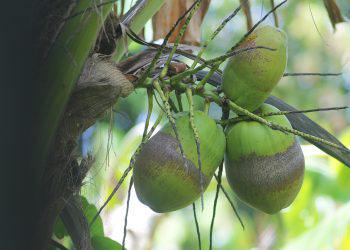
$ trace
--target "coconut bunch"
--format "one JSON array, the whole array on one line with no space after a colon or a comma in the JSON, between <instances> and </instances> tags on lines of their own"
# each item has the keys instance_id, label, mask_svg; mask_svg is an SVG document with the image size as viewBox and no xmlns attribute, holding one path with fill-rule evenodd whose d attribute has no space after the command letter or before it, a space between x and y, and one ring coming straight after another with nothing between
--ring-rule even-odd
<instances>
[{"instance_id":1,"label":"coconut bunch","mask_svg":"<svg viewBox=\"0 0 350 250\"><path fill-rule=\"evenodd\" d=\"M228 126L225 130L204 112L200 111L177 113L172 122L167 123L163 128L144 144L135 160L133 175L136 193L140 201L156 212L168 212L180 209L189 205L199 198L208 186L220 163L224 160L227 179L231 187L240 199L251 206L266 213L273 214L290 205L300 190L303 181L304 169L304 158L299 143L294 135L272 129L256 121L241 119ZM286 67L287 55L287 38L285 33L280 29L270 26L264 26L254 31L240 43L239 48L268 46L270 50L250 50L233 57L229 60L223 73L222 90L226 97L244 109L257 114L264 114L278 112L277 108L264 103L283 75ZM291 129L291 124L285 116L281 115L266 116L267 121ZM244 114L235 114L239 117Z\"/></svg>"}]
</instances>

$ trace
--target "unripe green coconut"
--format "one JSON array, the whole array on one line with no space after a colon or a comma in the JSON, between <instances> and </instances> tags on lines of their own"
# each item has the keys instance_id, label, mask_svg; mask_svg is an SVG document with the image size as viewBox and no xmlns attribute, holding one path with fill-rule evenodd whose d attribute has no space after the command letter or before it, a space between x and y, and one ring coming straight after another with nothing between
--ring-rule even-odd
<instances>
[{"instance_id":1,"label":"unripe green coconut","mask_svg":"<svg viewBox=\"0 0 350 250\"><path fill-rule=\"evenodd\" d=\"M148 206L153 210L157 212L170 212L187 206L196 200L201 195L200 174L198 167L198 160L194 134L190 125L188 113L179 113L176 118L176 126L186 159L186 161L184 161L180 151L178 142L171 125L168 123L144 145L140 153L136 158L133 175L136 193L140 201ZM224 133L221 127L216 124L214 120L201 111L194 111L194 121L199 134L200 144L200 154L202 175L203 191L206 189L214 173L224 156L226 142Z\"/></svg>"},{"instance_id":2,"label":"unripe green coconut","mask_svg":"<svg viewBox=\"0 0 350 250\"><path fill-rule=\"evenodd\" d=\"M290 205L297 195L302 185L304 173L304 157L301 148L294 135L284 133L280 131L272 129L256 121L241 121L228 128L226 135L227 143L225 157L225 169L228 181L231 187L240 199L251 206L269 214L273 214ZM291 128L291 125L285 116L270 116L265 119L285 127ZM263 104L260 109L262 113L266 113L280 111L276 108L267 104Z\"/></svg>"},{"instance_id":3,"label":"unripe green coconut","mask_svg":"<svg viewBox=\"0 0 350 250\"><path fill-rule=\"evenodd\" d=\"M265 49L257 49L244 52L233 57L229 60L223 73L222 90L228 98L240 106L251 111L255 110L264 102L283 75L286 67L287 57L287 35L281 30L272 26L264 26L252 32L239 47L239 49L260 46L264 46L275 50L273 51Z\"/></svg>"}]
</instances>

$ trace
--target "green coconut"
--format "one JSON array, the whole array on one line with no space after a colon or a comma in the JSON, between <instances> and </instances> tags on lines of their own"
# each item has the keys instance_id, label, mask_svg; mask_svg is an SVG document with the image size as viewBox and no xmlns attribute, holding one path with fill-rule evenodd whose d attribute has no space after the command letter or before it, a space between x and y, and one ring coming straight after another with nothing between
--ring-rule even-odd
<instances>
[{"instance_id":1,"label":"green coconut","mask_svg":"<svg viewBox=\"0 0 350 250\"><path fill-rule=\"evenodd\" d=\"M240 199L255 208L269 214L273 214L290 205L296 197L302 185L304 173L304 157L300 146L294 135L284 133L280 131L272 129L256 121L242 121L233 125L227 129L226 137L227 141L225 157L225 169L228 181L231 187ZM291 129L291 125L285 116L270 116L265 118L269 121L272 122ZM275 112L280 111L276 108L267 104L263 104L259 110L263 113Z\"/></svg>"},{"instance_id":2,"label":"green coconut","mask_svg":"<svg viewBox=\"0 0 350 250\"><path fill-rule=\"evenodd\" d=\"M264 102L283 75L286 67L287 59L287 35L281 30L272 26L264 26L252 32L239 47L239 49L259 46L263 46L276 50L257 49L244 52L233 57L229 60L224 70L223 75L222 90L228 98L240 106L251 111L255 110Z\"/></svg>"},{"instance_id":3,"label":"green coconut","mask_svg":"<svg viewBox=\"0 0 350 250\"><path fill-rule=\"evenodd\" d=\"M184 161L179 148L179 144L177 140L171 125L168 123L144 145L140 153L136 158L133 174L136 193L140 201L148 206L153 210L157 212L170 212L188 206L200 196L201 192L201 187L200 183L202 175L203 192L208 185L215 171L224 157L226 141L224 133L221 127L216 124L214 120L204 113L200 111L194 111L194 121L198 131L200 143L201 174L198 168L198 158L194 135L190 125L188 113L181 113L176 116L176 126L183 149L186 160Z\"/></svg>"}]
</instances>

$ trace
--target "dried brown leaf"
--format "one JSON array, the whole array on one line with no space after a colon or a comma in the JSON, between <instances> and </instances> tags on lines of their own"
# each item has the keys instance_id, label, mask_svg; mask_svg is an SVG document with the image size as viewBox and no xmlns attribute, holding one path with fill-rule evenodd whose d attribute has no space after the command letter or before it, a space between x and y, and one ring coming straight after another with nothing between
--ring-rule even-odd
<instances>
[{"instance_id":1,"label":"dried brown leaf","mask_svg":"<svg viewBox=\"0 0 350 250\"><path fill-rule=\"evenodd\" d=\"M174 24L183 13L193 4L195 0L167 0L162 7L153 18L153 25L154 39L156 40L162 38L164 38ZM200 8L197 12L193 17L183 37L180 41L180 43L185 44L197 45L200 44L201 32L201 26L205 15L208 9L211 0L203 0ZM174 42L176 37L178 34L185 21L186 20L182 20L179 25L175 30L169 40L170 43Z\"/></svg>"}]
</instances>

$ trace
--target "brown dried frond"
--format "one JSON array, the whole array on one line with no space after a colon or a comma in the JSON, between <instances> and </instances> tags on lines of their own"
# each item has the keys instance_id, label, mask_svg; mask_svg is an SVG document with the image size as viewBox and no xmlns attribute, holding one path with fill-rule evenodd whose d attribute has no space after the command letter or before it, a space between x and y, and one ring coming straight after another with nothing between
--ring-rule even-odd
<instances>
[{"instance_id":1,"label":"brown dried frond","mask_svg":"<svg viewBox=\"0 0 350 250\"><path fill-rule=\"evenodd\" d=\"M193 4L195 0L167 0L162 7L152 19L153 23L154 40L162 38L167 34L174 24L183 13ZM180 41L180 43L185 44L196 45L200 44L201 32L201 26L206 13L210 4L210 0L203 0L200 8L196 14L195 14L190 22L184 35ZM175 30L168 41L172 44L186 20L182 20L179 26Z\"/></svg>"}]
</instances>

